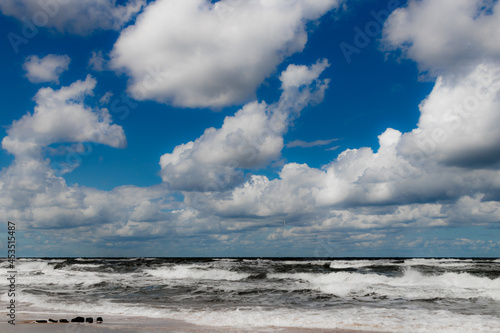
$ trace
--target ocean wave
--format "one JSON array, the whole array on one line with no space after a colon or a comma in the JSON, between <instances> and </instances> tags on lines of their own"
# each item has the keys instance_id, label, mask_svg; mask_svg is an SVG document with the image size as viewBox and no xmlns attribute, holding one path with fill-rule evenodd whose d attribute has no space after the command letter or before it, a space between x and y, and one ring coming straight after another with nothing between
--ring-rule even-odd
<instances>
[{"instance_id":1,"label":"ocean wave","mask_svg":"<svg viewBox=\"0 0 500 333\"><path fill-rule=\"evenodd\" d=\"M379 296L402 297L409 299L432 299L437 297L450 298L460 298L485 297L500 301L500 278L494 279L475 276L468 273L446 273L439 275L424 275L410 267L404 269L404 275L399 277L392 277L376 274L366 274L347 272L335 272L326 274L308 273L276 274L269 274L269 278L288 279L306 282L311 286L305 286L329 294L345 297L351 295L375 294Z\"/></svg>"},{"instance_id":2,"label":"ocean wave","mask_svg":"<svg viewBox=\"0 0 500 333\"><path fill-rule=\"evenodd\" d=\"M500 296L500 268L496 260L424 259L355 259L314 260L295 258L283 260L236 259L154 258L136 259L56 259L26 259L18 261L17 298L22 305L22 311L44 311L135 316L178 319L205 325L240 327L277 326L304 328L330 328L393 332L498 332ZM6 276L7 266L4 260L0 264L0 274ZM0 296L1 303L8 301L3 292Z\"/></svg>"},{"instance_id":3,"label":"ocean wave","mask_svg":"<svg viewBox=\"0 0 500 333\"><path fill-rule=\"evenodd\" d=\"M197 266L175 266L173 267L159 267L155 269L146 269L144 272L153 276L168 280L171 279L183 279L206 280L228 280L232 281L243 280L252 275L248 273L241 273L220 269L199 267Z\"/></svg>"},{"instance_id":4,"label":"ocean wave","mask_svg":"<svg viewBox=\"0 0 500 333\"><path fill-rule=\"evenodd\" d=\"M264 307L243 307L231 310L199 309L175 309L155 308L131 304L123 304L100 300L90 304L86 302L64 303L51 301L48 297L34 295L27 295L22 297L23 302L29 306L28 310L36 310L42 308L56 314L102 315L100 314L123 316L174 319L205 326L241 328L282 327L294 328L359 330L388 332L445 333L467 332L482 333L499 333L498 318L493 316L477 315L463 315L444 310L438 311L433 311L421 309L400 309L377 307L351 307L326 310L303 310L286 308L276 309L271 309Z\"/></svg>"},{"instance_id":5,"label":"ocean wave","mask_svg":"<svg viewBox=\"0 0 500 333\"><path fill-rule=\"evenodd\" d=\"M336 261L332 261L329 266L334 269L356 268L372 266L380 263L389 264L385 261L381 262L377 260L340 260Z\"/></svg>"}]
</instances>

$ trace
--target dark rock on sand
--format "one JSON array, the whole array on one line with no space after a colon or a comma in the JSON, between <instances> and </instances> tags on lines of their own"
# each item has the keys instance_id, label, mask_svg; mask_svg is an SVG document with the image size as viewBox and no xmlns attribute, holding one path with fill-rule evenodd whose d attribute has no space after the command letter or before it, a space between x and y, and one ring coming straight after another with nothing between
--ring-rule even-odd
<instances>
[{"instance_id":1,"label":"dark rock on sand","mask_svg":"<svg viewBox=\"0 0 500 333\"><path fill-rule=\"evenodd\" d=\"M84 321L86 320L82 317L78 317L71 319L71 322L82 323L86 322Z\"/></svg>"},{"instance_id":2,"label":"dark rock on sand","mask_svg":"<svg viewBox=\"0 0 500 333\"><path fill-rule=\"evenodd\" d=\"M93 318L90 317L86 318L85 322L86 321L88 323L93 323Z\"/></svg>"}]
</instances>

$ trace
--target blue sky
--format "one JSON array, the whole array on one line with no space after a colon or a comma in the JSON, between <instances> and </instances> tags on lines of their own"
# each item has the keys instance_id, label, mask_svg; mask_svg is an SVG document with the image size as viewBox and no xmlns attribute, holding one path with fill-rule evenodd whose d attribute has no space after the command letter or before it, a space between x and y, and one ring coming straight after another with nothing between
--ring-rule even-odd
<instances>
[{"instance_id":1,"label":"blue sky","mask_svg":"<svg viewBox=\"0 0 500 333\"><path fill-rule=\"evenodd\" d=\"M3 219L17 222L20 256L499 256L500 252L500 133L500 56L498 23L500 7L497 1L353 1L331 0L257 1L223 0L93 1L81 3L0 0L2 78L0 86L2 148L0 152L0 211Z\"/></svg>"}]
</instances>

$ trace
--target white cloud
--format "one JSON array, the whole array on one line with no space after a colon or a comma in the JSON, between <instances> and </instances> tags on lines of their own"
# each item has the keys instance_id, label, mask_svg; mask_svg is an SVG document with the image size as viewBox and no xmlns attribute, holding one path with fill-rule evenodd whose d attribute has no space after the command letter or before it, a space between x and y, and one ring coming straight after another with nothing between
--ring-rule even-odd
<instances>
[{"instance_id":1,"label":"white cloud","mask_svg":"<svg viewBox=\"0 0 500 333\"><path fill-rule=\"evenodd\" d=\"M36 106L33 115L29 113L13 123L7 131L7 135L2 141L2 147L17 157L24 155L32 157L40 155L42 147L59 142L92 142L105 144L114 147L125 147L126 140L122 127L112 123L111 117L107 109L92 110L84 105L83 101L86 96L91 94L97 81L88 75L85 81L77 81L69 86L54 90L50 88L43 88L39 90L35 97Z\"/></svg>"},{"instance_id":2,"label":"white cloud","mask_svg":"<svg viewBox=\"0 0 500 333\"><path fill-rule=\"evenodd\" d=\"M464 198L471 195L480 195L477 204L486 196L494 196L500 187L500 177L496 169L463 169L440 164L431 158L417 163L400 152L402 134L395 130L389 129L379 137L380 147L377 153L368 148L347 150L341 153L336 160L320 169L312 168L304 164L289 163L284 166L277 179L271 180L264 176L255 176L223 197L206 194L208 208L219 216L269 217L286 215L291 216L302 216L313 225L323 220L338 227L367 228L386 226L405 226L406 221L428 225L456 224L458 215L452 213ZM405 213L404 206L411 207L414 212L404 218L393 211L381 217L377 212L382 207L392 207L402 209L401 214ZM431 218L425 218L426 202L448 201L447 205L437 204ZM483 214L483 222L495 222L487 214ZM477 213L474 220L469 220L469 224L482 220ZM353 211L351 207L364 207L362 211ZM472 216L464 213L465 219ZM452 207L445 210L445 206Z\"/></svg>"},{"instance_id":3,"label":"white cloud","mask_svg":"<svg viewBox=\"0 0 500 333\"><path fill-rule=\"evenodd\" d=\"M411 0L407 7L395 10L386 21L384 28L384 40L389 48L400 48L405 56L417 62L422 71L428 71L434 75L439 75L445 72L457 74L469 71L482 62L500 61L500 53L500 2L485 0L427 0L419 1Z\"/></svg>"},{"instance_id":4,"label":"white cloud","mask_svg":"<svg viewBox=\"0 0 500 333\"><path fill-rule=\"evenodd\" d=\"M149 5L137 19L135 25L129 27L122 32L112 51L111 64L115 69L124 69L131 77L128 89L134 98L141 100L151 100L186 107L220 107L244 102L254 97L256 89L276 68L286 57L303 49L308 39L304 23L318 18L331 9L338 6L339 0L279 0L270 2L257 0L241 1L223 0L213 4L206 0L160 0Z\"/></svg>"},{"instance_id":5,"label":"white cloud","mask_svg":"<svg viewBox=\"0 0 500 333\"><path fill-rule=\"evenodd\" d=\"M0 0L0 11L5 15L14 17L20 20L26 20L36 27L43 27L52 28L62 33L67 32L74 34L87 35L98 29L109 30L119 30L137 14L145 4L145 0L131 0L122 5L116 5L116 0L94 0L78 1L56 0L51 1L37 0Z\"/></svg>"},{"instance_id":6,"label":"white cloud","mask_svg":"<svg viewBox=\"0 0 500 333\"><path fill-rule=\"evenodd\" d=\"M49 82L53 82L59 84L59 78L62 73L67 70L70 62L70 58L66 55L58 55L50 54L40 59L38 56L34 55L27 57L23 65L23 68L26 72L26 76L30 82L35 83Z\"/></svg>"},{"instance_id":7,"label":"white cloud","mask_svg":"<svg viewBox=\"0 0 500 333\"><path fill-rule=\"evenodd\" d=\"M144 188L125 186L106 191L77 186L68 186L63 178L55 174L49 159L43 156L43 148L53 143L77 142L87 140L120 147L124 144L123 129L111 123L105 110L90 110L83 101L92 91L97 83L90 76L84 81L78 81L69 86L56 90L49 88L40 89L35 98L37 105L32 115L28 114L12 124L2 143L4 148L16 156L13 164L0 172L0 213L7 219L23 222L24 229L35 230L45 229L50 230L65 229L63 233L51 232L69 242L86 237L92 237L95 225L99 225L99 239L118 240L200 234L223 234L230 228L250 227L252 223L227 223L213 216L204 216L197 210L173 198L164 185ZM321 100L327 82L316 79L327 65L325 61L309 67L317 75L304 78L303 86L289 86L283 92L281 102L270 106L263 104L264 109L277 118L276 129L282 133L286 128L287 119L297 116L301 109L310 102ZM94 131L100 131L102 136L94 135ZM260 105L252 102L248 108ZM265 161L268 152L262 152ZM256 117L262 116L258 111ZM241 125L233 119L234 123Z\"/></svg>"},{"instance_id":8,"label":"white cloud","mask_svg":"<svg viewBox=\"0 0 500 333\"><path fill-rule=\"evenodd\" d=\"M498 226L500 213L500 191L499 154L495 143L499 143L500 73L496 60L478 56L451 58L450 66L444 59L450 56L438 48L435 59L420 55L414 47L425 49L428 45L413 43L405 52L427 69L441 73L432 92L420 105L421 116L417 128L407 134L390 128L379 136L379 149L362 148L344 150L335 160L321 168L313 168L305 164L289 163L283 166L278 178L270 179L262 175L254 175L239 185L243 173L238 170L259 168L280 157L284 135L290 122L307 104L321 101L327 81L317 80L327 64L323 62L310 67L291 65L281 76L283 92L279 102L269 105L263 102L248 103L232 117L226 117L221 127L209 129L196 140L179 146L161 158L162 178L169 184L144 188L126 186L107 191L67 185L63 178L55 175L42 148L53 143L93 141L121 148L125 143L123 129L112 123L106 110L92 110L82 102L94 89L95 81L91 77L58 90L43 88L35 97L37 109L12 124L1 145L17 157L13 164L0 172L0 215L32 228L46 228L58 237L77 232L80 238L105 240L111 244L116 241L168 237L182 245L209 233L215 241L234 244L257 242L261 245L288 244L300 239L301 249L318 245L319 240L332 236L337 247L357 243L364 247L380 247L391 239L393 230L406 230L412 237L393 239L407 249L431 246L437 247L456 242L458 246L480 244L498 249L498 243L486 243L465 237L443 241L414 237L414 228L474 225ZM200 11L211 17L219 9L219 18L233 22L231 16L255 3L248 1L237 7L207 7ZM175 189L208 191L216 189L220 192L202 193L204 200L200 206L198 192L185 193L184 203L172 197L167 185ZM435 33L445 40L454 40L455 30L444 27ZM472 30L485 23L487 19L480 16L473 20ZM409 9L432 4L425 0L411 3ZM56 228L75 228L65 233L54 233ZM422 20L414 28L428 24L434 20ZM195 248L204 249L211 244L201 243ZM233 2L223 1L216 6L228 6ZM452 2L436 1L442 5L452 6ZM482 55L491 54L483 44ZM196 7L191 16L201 14ZM95 236L96 224L101 232ZM460 62L467 70L457 67ZM456 0L458 7L465 3Z\"/></svg>"},{"instance_id":9,"label":"white cloud","mask_svg":"<svg viewBox=\"0 0 500 333\"><path fill-rule=\"evenodd\" d=\"M339 140L334 138L335 139L321 140L317 140L310 142L305 141L301 140L295 140L288 143L286 145L287 148L299 147L303 148L307 148L321 146L327 145L334 141L335 141ZM331 148L327 150L335 150Z\"/></svg>"},{"instance_id":10,"label":"white cloud","mask_svg":"<svg viewBox=\"0 0 500 333\"><path fill-rule=\"evenodd\" d=\"M108 104L109 103L111 98L113 95L114 94L110 91L108 91L99 99L99 103L102 105Z\"/></svg>"},{"instance_id":11,"label":"white cloud","mask_svg":"<svg viewBox=\"0 0 500 333\"><path fill-rule=\"evenodd\" d=\"M99 51L92 51L92 54L90 59L89 60L89 68L95 71L100 72L104 70L106 65L103 54L101 50L97 50Z\"/></svg>"},{"instance_id":12,"label":"white cloud","mask_svg":"<svg viewBox=\"0 0 500 333\"><path fill-rule=\"evenodd\" d=\"M99 225L103 232L99 237L106 235L104 225L116 223L115 229L122 227L127 221L135 222L139 221L143 222L165 220L169 217L160 211L173 205L164 204L161 197L168 197L168 193L165 189L152 187L144 189L132 186L120 187L108 192L95 189L76 186L68 186L63 178L55 175L47 159L36 159L16 158L15 162L8 168L0 172L0 213L4 215L7 220L23 222L22 230L45 229L74 229L85 226ZM92 233L91 228L87 232Z\"/></svg>"},{"instance_id":13,"label":"white cloud","mask_svg":"<svg viewBox=\"0 0 500 333\"><path fill-rule=\"evenodd\" d=\"M389 128L379 136L379 149L375 152L368 148L348 149L339 154L337 159L319 169L309 167L305 164L289 163L284 166L276 179L270 180L266 177L256 175L224 196L206 193L204 201L208 210L221 217L242 216L258 218L288 215L318 226L352 228L404 227L408 224L423 226L438 226L467 223L471 224L496 223L499 204L496 200L500 189L500 156L497 143L500 139L497 129L500 124L500 72L498 66L482 64L460 81L439 78L432 92L420 106L421 116L417 128L411 132L403 133ZM388 212L378 213L382 207L394 207Z\"/></svg>"},{"instance_id":14,"label":"white cloud","mask_svg":"<svg viewBox=\"0 0 500 333\"><path fill-rule=\"evenodd\" d=\"M500 65L482 64L475 68L472 72L458 81L454 80L448 80L444 77L439 77L434 88L431 93L420 105L421 114L417 129L404 135L399 152L415 163L425 159L432 159L451 166L470 167L492 167L500 163L500 148L498 144L500 137L498 129L500 122Z\"/></svg>"},{"instance_id":15,"label":"white cloud","mask_svg":"<svg viewBox=\"0 0 500 333\"><path fill-rule=\"evenodd\" d=\"M2 143L2 147L15 156L14 163L0 171L0 213L10 220L23 222L22 230L71 228L116 223L115 229L121 227L128 221L132 223L140 221L151 222L169 218L162 210L175 208L175 204L168 196L168 191L160 186L145 188L130 186L119 187L109 192L77 186L68 186L64 178L57 176L49 158L44 154L51 143L90 142L105 144L117 148L126 146L126 140L122 127L112 123L109 113L106 109L93 110L84 104L84 99L91 94L96 85L96 80L89 76L83 81L77 81L69 86L54 90L50 88L41 88L35 96L36 106L33 113L28 113L9 127ZM173 202L164 203L169 200Z\"/></svg>"},{"instance_id":16,"label":"white cloud","mask_svg":"<svg viewBox=\"0 0 500 333\"><path fill-rule=\"evenodd\" d=\"M498 2L481 2L485 7L477 13L478 2L450 1L424 1L411 1L408 7L394 12L385 27L385 40L400 48L423 69L440 75L432 92L420 105L421 115L416 129L405 134L390 128L379 136L380 147L375 153L371 148L348 149L339 154L337 159L319 169L304 164L288 163L282 169L278 178L271 180L264 176L252 176L250 180L223 195L206 194L204 202L208 210L219 216L270 217L287 215L309 225L311 229L402 227L407 225L438 226L467 223L471 224L498 223L498 201L500 190L500 151L498 147L500 119L500 67L497 50L499 43L493 44L496 37L485 31L497 29ZM442 12L458 14L443 18ZM473 47L471 53L465 45L470 42ZM476 34L482 38L473 40Z\"/></svg>"},{"instance_id":17,"label":"white cloud","mask_svg":"<svg viewBox=\"0 0 500 333\"><path fill-rule=\"evenodd\" d=\"M322 99L329 80L318 81L319 74L328 66L327 60L323 60L310 67L290 65L281 76L283 92L280 99L277 103L269 105L265 103L252 102L247 104L233 116L226 117L220 129L210 128L197 140L177 146L172 152L162 156L160 162L163 181L168 183L171 189L207 191L218 191L234 185L241 180L242 174L239 169L259 168L278 158L283 147L283 136L291 120L298 116L301 110L311 103L317 103Z\"/></svg>"}]
</instances>

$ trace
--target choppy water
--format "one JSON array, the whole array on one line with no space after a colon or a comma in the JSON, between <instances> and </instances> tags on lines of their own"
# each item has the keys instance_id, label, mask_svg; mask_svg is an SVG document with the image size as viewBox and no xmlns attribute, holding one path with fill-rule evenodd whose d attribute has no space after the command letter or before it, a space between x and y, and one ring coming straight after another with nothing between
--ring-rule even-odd
<instances>
[{"instance_id":1,"label":"choppy water","mask_svg":"<svg viewBox=\"0 0 500 333\"><path fill-rule=\"evenodd\" d=\"M124 258L120 259L21 259L16 263L18 311L94 313L180 319L197 324L221 326L247 327L272 326L357 329L399 332L500 332L500 259L332 259L328 260L306 259L262 259ZM0 283L2 304L8 302L5 285ZM0 275L7 276L7 261L0 262Z\"/></svg>"}]
</instances>

